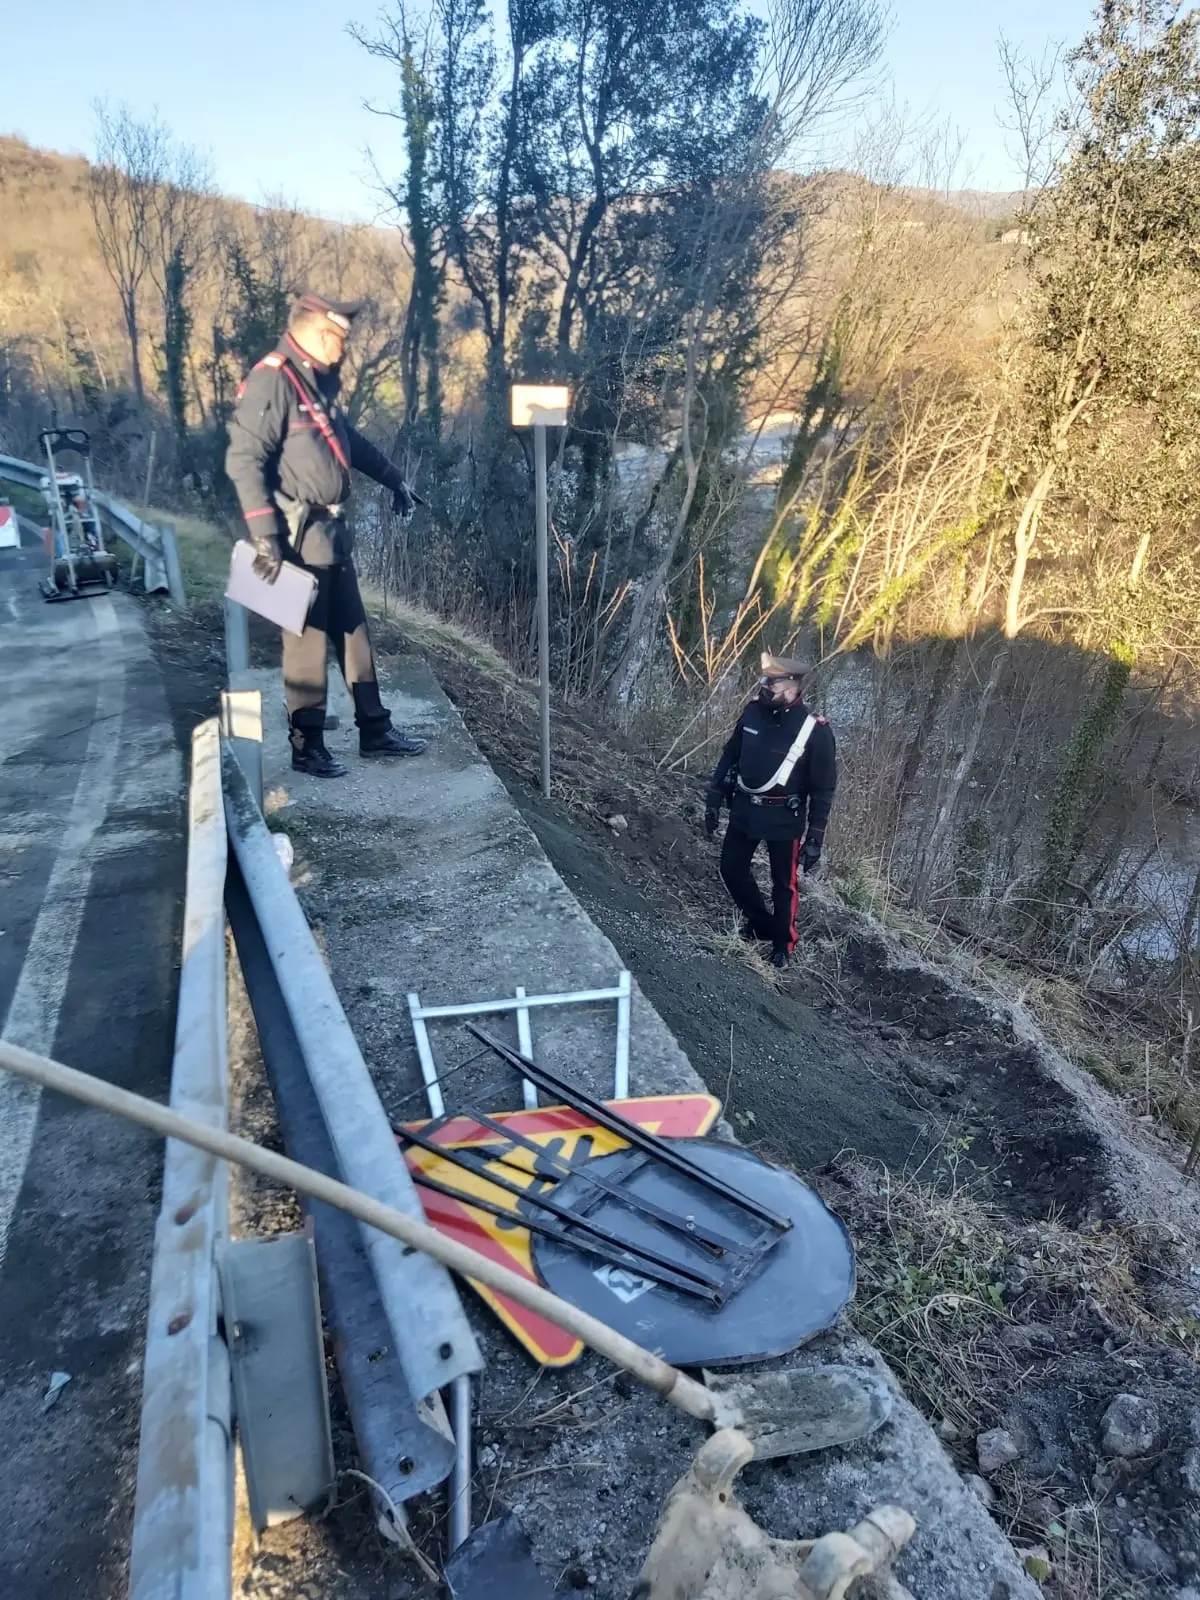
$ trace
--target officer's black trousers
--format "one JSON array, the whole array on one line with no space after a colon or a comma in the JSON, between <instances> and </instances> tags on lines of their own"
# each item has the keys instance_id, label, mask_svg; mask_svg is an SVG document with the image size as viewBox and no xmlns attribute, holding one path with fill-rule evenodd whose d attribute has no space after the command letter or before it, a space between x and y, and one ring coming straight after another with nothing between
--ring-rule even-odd
<instances>
[{"instance_id":1,"label":"officer's black trousers","mask_svg":"<svg viewBox=\"0 0 1200 1600\"><path fill-rule=\"evenodd\" d=\"M354 696L360 725L365 721L388 720L379 702L375 667L366 616L353 563L349 560L332 566L308 568L317 579L316 595L302 636L283 632L283 672L288 713L297 728L313 721L304 713L324 712L327 697L328 645L332 641L342 674L352 693L357 685L361 688Z\"/></svg>"},{"instance_id":2,"label":"officer's black trousers","mask_svg":"<svg viewBox=\"0 0 1200 1600\"><path fill-rule=\"evenodd\" d=\"M798 878L800 841L796 839L762 841L749 836L731 820L726 829L720 860L720 871L726 887L756 936L771 941L776 948L792 952L797 941L796 916L798 904ZM768 909L752 871L753 858L760 843L765 843L771 870L773 911Z\"/></svg>"}]
</instances>

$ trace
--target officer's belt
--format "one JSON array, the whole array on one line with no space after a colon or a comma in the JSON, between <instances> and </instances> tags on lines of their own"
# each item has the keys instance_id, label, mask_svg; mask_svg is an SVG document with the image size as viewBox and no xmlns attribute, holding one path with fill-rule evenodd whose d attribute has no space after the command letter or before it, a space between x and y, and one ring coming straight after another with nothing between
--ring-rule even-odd
<instances>
[{"instance_id":1,"label":"officer's belt","mask_svg":"<svg viewBox=\"0 0 1200 1600\"><path fill-rule=\"evenodd\" d=\"M751 792L739 784L737 792L751 804L756 806L769 805L786 805L791 797L786 795L778 796L766 796Z\"/></svg>"}]
</instances>

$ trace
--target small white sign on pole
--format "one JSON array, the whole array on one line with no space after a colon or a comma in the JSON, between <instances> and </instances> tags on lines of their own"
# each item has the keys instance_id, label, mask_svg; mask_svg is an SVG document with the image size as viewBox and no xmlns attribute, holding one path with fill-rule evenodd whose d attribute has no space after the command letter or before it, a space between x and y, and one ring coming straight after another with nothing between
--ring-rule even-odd
<instances>
[{"instance_id":1,"label":"small white sign on pole","mask_svg":"<svg viewBox=\"0 0 1200 1600\"><path fill-rule=\"evenodd\" d=\"M511 391L511 418L513 427L565 427L568 421L569 391L567 386L514 384Z\"/></svg>"},{"instance_id":2,"label":"small white sign on pole","mask_svg":"<svg viewBox=\"0 0 1200 1600\"><path fill-rule=\"evenodd\" d=\"M548 505L546 428L567 426L570 396L568 387L563 385L515 385L511 388L511 417L514 428L533 428L534 439L536 534L537 598L542 789L546 796L550 795L550 645L549 620Z\"/></svg>"}]
</instances>

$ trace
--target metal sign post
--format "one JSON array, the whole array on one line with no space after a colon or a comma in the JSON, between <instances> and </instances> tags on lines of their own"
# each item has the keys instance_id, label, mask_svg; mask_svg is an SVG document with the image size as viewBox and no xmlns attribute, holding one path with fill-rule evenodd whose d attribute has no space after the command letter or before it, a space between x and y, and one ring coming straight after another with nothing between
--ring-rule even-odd
<instances>
[{"instance_id":1,"label":"metal sign post","mask_svg":"<svg viewBox=\"0 0 1200 1600\"><path fill-rule=\"evenodd\" d=\"M515 428L532 426L534 433L537 556L539 681L541 764L541 785L544 796L550 795L550 666L548 544L548 509L546 431L547 426L566 427L569 407L569 390L562 386L514 385L512 389L512 423Z\"/></svg>"},{"instance_id":2,"label":"metal sign post","mask_svg":"<svg viewBox=\"0 0 1200 1600\"><path fill-rule=\"evenodd\" d=\"M548 500L545 426L535 422L534 430L536 525L537 587L541 772L542 792L547 798L550 794L550 697L548 555Z\"/></svg>"}]
</instances>

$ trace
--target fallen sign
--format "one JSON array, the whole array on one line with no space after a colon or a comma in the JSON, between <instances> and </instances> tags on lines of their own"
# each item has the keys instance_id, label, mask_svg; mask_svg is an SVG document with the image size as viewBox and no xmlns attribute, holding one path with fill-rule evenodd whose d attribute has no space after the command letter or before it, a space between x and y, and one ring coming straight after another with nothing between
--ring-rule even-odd
<instances>
[{"instance_id":1,"label":"fallen sign","mask_svg":"<svg viewBox=\"0 0 1200 1600\"><path fill-rule=\"evenodd\" d=\"M720 1429L735 1429L746 1435L757 1461L810 1450L863 1437L886 1420L892 1406L886 1378L858 1367L801 1367L742 1377L708 1387L584 1311L506 1267L440 1233L428 1223L300 1163L93 1076L0 1040L0 1067L22 1079L136 1123L168 1139L174 1139L345 1211L360 1223L470 1279L476 1278L566 1329L683 1413ZM815 1431L814 1384L822 1388L828 1380L858 1396L857 1405L830 1408L834 1419L857 1411L853 1435L841 1428L836 1439L825 1426ZM466 1376L454 1379L461 1389Z\"/></svg>"},{"instance_id":2,"label":"fallen sign","mask_svg":"<svg viewBox=\"0 0 1200 1600\"><path fill-rule=\"evenodd\" d=\"M537 1284L531 1237L521 1215L517 1196L510 1196L511 1221L499 1218L470 1205L471 1194L500 1200L504 1192L440 1160L434 1153L410 1146L405 1153L414 1177L433 1176L461 1192L461 1199L422 1187L420 1192L428 1221L440 1231ZM625 1141L574 1109L558 1106L495 1115L493 1121L569 1160L609 1155L627 1147ZM546 1366L568 1366L580 1357L585 1345L565 1330L471 1279L467 1280L534 1359ZM647 1097L620 1102L624 1115L649 1131L673 1138L699 1137L709 1131L720 1113L720 1102L709 1094L696 1093ZM434 1138L449 1148L485 1149L501 1145L500 1135L478 1125L467 1115L442 1121ZM623 1296L637 1297L643 1280L612 1267L599 1269L598 1283L604 1283L618 1304ZM547 1184L531 1169L524 1175L529 1186ZM522 1173L506 1166L505 1175L520 1182ZM396 1134L403 1143L404 1128ZM427 1124L413 1123L417 1131Z\"/></svg>"}]
</instances>

